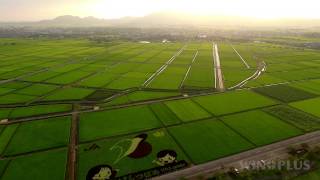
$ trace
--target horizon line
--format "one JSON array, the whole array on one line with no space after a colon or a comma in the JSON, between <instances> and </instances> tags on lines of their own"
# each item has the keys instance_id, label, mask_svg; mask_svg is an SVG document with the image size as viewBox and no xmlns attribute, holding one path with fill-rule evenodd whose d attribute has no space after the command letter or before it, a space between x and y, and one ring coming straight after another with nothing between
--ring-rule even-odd
<instances>
[{"instance_id":1,"label":"horizon line","mask_svg":"<svg viewBox=\"0 0 320 180\"><path fill-rule=\"evenodd\" d=\"M140 18L147 17L152 15L161 14L168 14L185 15L202 18L200 17L211 18L217 17L221 18L225 17L226 18L239 18L256 20L267 21L289 20L320 20L320 17L316 18L306 17L259 17L246 16L236 15L221 15L223 14L217 15L219 14L213 15L205 15L207 14L200 15L184 12L176 12L164 11L160 11L158 12L151 13L144 15L140 16L136 16L132 15L131 16L113 17L107 18L103 17L99 17L91 15L87 16L74 15L70 14L60 15L53 16L49 18L44 18L36 20L17 20L1 21L0 19L0 23L24 23L28 22L32 23L33 22L37 22L49 20L53 20L60 17L68 16L77 17L82 19L89 18L94 18L100 20L118 20L128 18Z\"/></svg>"}]
</instances>

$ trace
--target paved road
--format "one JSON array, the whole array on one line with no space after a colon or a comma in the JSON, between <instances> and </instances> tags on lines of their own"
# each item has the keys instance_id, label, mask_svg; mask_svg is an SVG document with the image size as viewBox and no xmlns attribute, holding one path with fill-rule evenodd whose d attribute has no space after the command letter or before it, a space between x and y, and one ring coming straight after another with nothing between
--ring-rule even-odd
<instances>
[{"instance_id":1,"label":"paved road","mask_svg":"<svg viewBox=\"0 0 320 180\"><path fill-rule=\"evenodd\" d=\"M215 88L219 91L224 91L225 89L224 85L223 76L221 68L219 55L218 51L218 47L217 44L214 43L213 46L213 55L214 65L215 81Z\"/></svg>"},{"instance_id":2,"label":"paved road","mask_svg":"<svg viewBox=\"0 0 320 180\"><path fill-rule=\"evenodd\" d=\"M260 77L261 74L266 71L267 66L265 62L264 61L260 62L258 66L256 71L249 77L237 84L227 89L230 90L238 88L241 88L249 82L249 81L257 79L259 77Z\"/></svg>"},{"instance_id":3,"label":"paved road","mask_svg":"<svg viewBox=\"0 0 320 180\"><path fill-rule=\"evenodd\" d=\"M174 180L182 178L180 177L190 178L194 178L202 174L209 173L213 173L220 170L227 165L234 164L235 162L239 162L244 160L253 159L264 159L264 157L272 155L275 158L275 153L280 152L286 152L287 148L292 145L296 144L307 143L320 143L320 131L316 131L311 133L310 133L282 141L261 147L257 148L234 155L223 158L203 164L194 166L186 169L169 174L158 177L152 178L155 180Z\"/></svg>"}]
</instances>

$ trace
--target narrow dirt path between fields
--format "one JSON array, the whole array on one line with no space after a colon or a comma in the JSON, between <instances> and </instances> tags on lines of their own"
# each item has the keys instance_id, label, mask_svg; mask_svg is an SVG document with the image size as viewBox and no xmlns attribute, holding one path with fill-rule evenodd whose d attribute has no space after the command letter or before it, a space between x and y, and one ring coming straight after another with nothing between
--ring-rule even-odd
<instances>
[{"instance_id":1,"label":"narrow dirt path between fields","mask_svg":"<svg viewBox=\"0 0 320 180\"><path fill-rule=\"evenodd\" d=\"M233 46L231 43L230 45L236 53L240 58L245 66L248 68L246 69L250 69L250 67L248 63L246 61L240 54Z\"/></svg>"},{"instance_id":2,"label":"narrow dirt path between fields","mask_svg":"<svg viewBox=\"0 0 320 180\"><path fill-rule=\"evenodd\" d=\"M213 43L213 58L214 66L215 82L215 88L219 91L223 91L225 90L223 76L221 68L220 59L218 49L218 45L215 43Z\"/></svg>"},{"instance_id":3,"label":"narrow dirt path between fields","mask_svg":"<svg viewBox=\"0 0 320 180\"><path fill-rule=\"evenodd\" d=\"M192 66L196 59L198 55L199 51L197 50L192 60L192 62L191 62L185 75L182 82L181 81L180 88L182 88L183 87L184 83L186 80L188 76Z\"/></svg>"},{"instance_id":4,"label":"narrow dirt path between fields","mask_svg":"<svg viewBox=\"0 0 320 180\"><path fill-rule=\"evenodd\" d=\"M67 169L65 177L65 180L76 180L76 176L77 152L78 136L78 128L79 118L79 114L77 111L79 107L77 104L74 104L73 107L73 111L74 111L72 115L71 124L69 145L68 154Z\"/></svg>"},{"instance_id":5,"label":"narrow dirt path between fields","mask_svg":"<svg viewBox=\"0 0 320 180\"><path fill-rule=\"evenodd\" d=\"M146 87L159 75L175 60L177 56L178 56L183 52L187 45L185 45L177 52L163 65L154 73L144 82L142 86Z\"/></svg>"}]
</instances>

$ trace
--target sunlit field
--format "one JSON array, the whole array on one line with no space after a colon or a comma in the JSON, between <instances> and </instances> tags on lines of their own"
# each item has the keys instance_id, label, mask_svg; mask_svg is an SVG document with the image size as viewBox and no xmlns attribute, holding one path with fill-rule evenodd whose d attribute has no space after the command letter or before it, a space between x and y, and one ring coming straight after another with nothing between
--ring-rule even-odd
<instances>
[{"instance_id":1,"label":"sunlit field","mask_svg":"<svg viewBox=\"0 0 320 180\"><path fill-rule=\"evenodd\" d=\"M205 41L172 42L168 43L155 42L147 43L115 41L99 43L83 39L41 39L7 38L0 41L0 178L5 180L18 179L65 179L68 163L68 149L74 135L77 140L77 155L76 175L78 179L86 179L87 173L92 167L103 164L109 165L116 172L115 177L135 177L139 172L159 167L158 153L168 149L175 152L177 162L184 161L188 166L200 164L320 129L320 115L318 109L320 105L320 51L257 41L248 42L216 41L219 51L225 89L216 89L213 51L213 42ZM152 148L141 152L130 152L130 144L141 138ZM77 128L73 131L75 119Z\"/></svg>"}]
</instances>

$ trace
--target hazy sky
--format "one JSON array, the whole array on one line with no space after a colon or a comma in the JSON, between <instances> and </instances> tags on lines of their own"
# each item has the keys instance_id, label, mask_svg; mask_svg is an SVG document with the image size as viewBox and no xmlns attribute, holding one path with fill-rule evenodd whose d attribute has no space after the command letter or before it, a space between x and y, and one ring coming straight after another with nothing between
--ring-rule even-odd
<instances>
[{"instance_id":1,"label":"hazy sky","mask_svg":"<svg viewBox=\"0 0 320 180\"><path fill-rule=\"evenodd\" d=\"M93 16L101 18L117 18L125 16L142 16L153 12L166 11L179 11L207 15L226 15L247 16L263 18L281 18L285 17L316 18L320 18L320 0L0 0L0 21L10 21L33 20L47 19L62 15Z\"/></svg>"}]
</instances>

